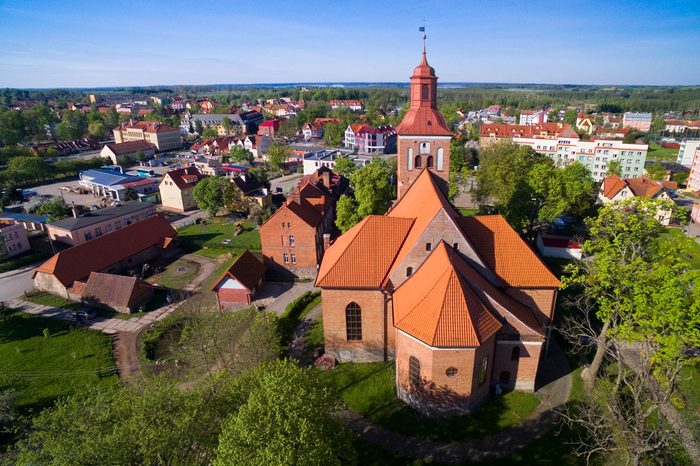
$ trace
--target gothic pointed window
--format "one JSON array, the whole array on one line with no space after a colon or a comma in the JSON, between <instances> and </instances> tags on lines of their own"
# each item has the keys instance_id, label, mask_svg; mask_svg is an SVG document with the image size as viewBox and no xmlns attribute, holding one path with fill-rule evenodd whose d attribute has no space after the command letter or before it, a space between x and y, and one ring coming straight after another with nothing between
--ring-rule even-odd
<instances>
[{"instance_id":1,"label":"gothic pointed window","mask_svg":"<svg viewBox=\"0 0 700 466\"><path fill-rule=\"evenodd\" d=\"M427 158L426 167L428 168L432 168L433 166L433 156L431 155L430 154Z\"/></svg>"},{"instance_id":2,"label":"gothic pointed window","mask_svg":"<svg viewBox=\"0 0 700 466\"><path fill-rule=\"evenodd\" d=\"M412 170L413 168L413 148L408 148L407 155L408 166L408 170Z\"/></svg>"},{"instance_id":3,"label":"gothic pointed window","mask_svg":"<svg viewBox=\"0 0 700 466\"><path fill-rule=\"evenodd\" d=\"M438 148L437 151L437 167L436 167L439 171L443 170L444 162L444 152L443 148Z\"/></svg>"},{"instance_id":4,"label":"gothic pointed window","mask_svg":"<svg viewBox=\"0 0 700 466\"><path fill-rule=\"evenodd\" d=\"M421 86L421 100L425 101L429 100L429 86L425 84L424 84L422 85Z\"/></svg>"},{"instance_id":5,"label":"gothic pointed window","mask_svg":"<svg viewBox=\"0 0 700 466\"><path fill-rule=\"evenodd\" d=\"M416 169L422 168L421 167L421 157L422 156L418 155L415 157L415 161L414 165Z\"/></svg>"}]
</instances>

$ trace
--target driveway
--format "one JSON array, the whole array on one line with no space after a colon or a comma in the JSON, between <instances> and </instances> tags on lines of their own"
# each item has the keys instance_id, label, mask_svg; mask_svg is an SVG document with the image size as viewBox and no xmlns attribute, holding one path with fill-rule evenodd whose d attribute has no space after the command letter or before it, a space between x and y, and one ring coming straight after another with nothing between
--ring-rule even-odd
<instances>
[{"instance_id":1,"label":"driveway","mask_svg":"<svg viewBox=\"0 0 700 466\"><path fill-rule=\"evenodd\" d=\"M25 291L30 290L33 286L32 274L38 264L33 265L0 274L0 301L9 301L21 295Z\"/></svg>"},{"instance_id":2,"label":"driveway","mask_svg":"<svg viewBox=\"0 0 700 466\"><path fill-rule=\"evenodd\" d=\"M286 306L294 300L308 291L313 291L318 290L312 281L295 283L289 282L265 282L261 288L256 294L252 305L259 306L265 306L266 310L273 312L279 315L285 310Z\"/></svg>"}]
</instances>

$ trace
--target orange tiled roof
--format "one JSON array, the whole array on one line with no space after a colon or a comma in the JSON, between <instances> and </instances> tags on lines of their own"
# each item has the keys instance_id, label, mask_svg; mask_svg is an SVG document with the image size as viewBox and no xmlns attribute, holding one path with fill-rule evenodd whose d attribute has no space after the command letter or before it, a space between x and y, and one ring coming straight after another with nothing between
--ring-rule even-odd
<instances>
[{"instance_id":1,"label":"orange tiled roof","mask_svg":"<svg viewBox=\"0 0 700 466\"><path fill-rule=\"evenodd\" d=\"M643 197L654 197L661 191L665 189L677 189L677 183L673 182L661 182L653 180L645 176L637 178L626 178L622 179L614 175L605 178L603 182L603 194L606 198L611 199L626 187L628 187L634 196Z\"/></svg>"},{"instance_id":2,"label":"orange tiled roof","mask_svg":"<svg viewBox=\"0 0 700 466\"><path fill-rule=\"evenodd\" d=\"M448 127L439 111L429 107L410 107L401 122L396 128L397 135L416 135L451 136L452 132Z\"/></svg>"},{"instance_id":3,"label":"orange tiled roof","mask_svg":"<svg viewBox=\"0 0 700 466\"><path fill-rule=\"evenodd\" d=\"M461 217L460 222L463 230L491 270L510 287L556 288L560 285L559 281L529 246L506 221L501 215L487 215L472 217Z\"/></svg>"},{"instance_id":4,"label":"orange tiled roof","mask_svg":"<svg viewBox=\"0 0 700 466\"><path fill-rule=\"evenodd\" d=\"M503 327L459 274L454 263L457 257L449 255L445 244L442 240L415 274L400 286L393 294L394 326L433 347L477 347Z\"/></svg>"},{"instance_id":5,"label":"orange tiled roof","mask_svg":"<svg viewBox=\"0 0 700 466\"><path fill-rule=\"evenodd\" d=\"M53 274L63 285L67 287L77 280L87 279L91 272L104 270L134 255L151 247L161 247L165 244L163 239L175 237L177 233L173 227L160 215L156 215L132 224L120 229L72 247L56 254L37 268L34 275L38 272Z\"/></svg>"},{"instance_id":6,"label":"orange tiled roof","mask_svg":"<svg viewBox=\"0 0 700 466\"><path fill-rule=\"evenodd\" d=\"M331 247L326 251L316 279L316 285L322 287L334 287L379 288L396 255L413 223L413 219L370 215L339 237Z\"/></svg>"}]
</instances>

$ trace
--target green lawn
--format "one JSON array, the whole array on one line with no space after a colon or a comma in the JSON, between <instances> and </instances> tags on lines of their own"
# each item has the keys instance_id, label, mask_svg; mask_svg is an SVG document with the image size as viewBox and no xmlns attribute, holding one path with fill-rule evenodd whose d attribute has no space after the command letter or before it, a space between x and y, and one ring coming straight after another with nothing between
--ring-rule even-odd
<instances>
[{"instance_id":1,"label":"green lawn","mask_svg":"<svg viewBox=\"0 0 700 466\"><path fill-rule=\"evenodd\" d=\"M259 232L253 223L243 223L244 231L234 237L235 224L223 219L216 219L205 224L194 224L183 227L178 230L179 243L188 251L211 257L216 257L222 254L229 253L237 254L246 249L253 251L261 251ZM229 244L222 244L223 240L230 240Z\"/></svg>"},{"instance_id":2,"label":"green lawn","mask_svg":"<svg viewBox=\"0 0 700 466\"><path fill-rule=\"evenodd\" d=\"M67 309L70 310L79 310L81 307L81 303L72 301L44 292L30 292L30 295L21 297L22 299L38 304L48 306Z\"/></svg>"},{"instance_id":3,"label":"green lawn","mask_svg":"<svg viewBox=\"0 0 700 466\"><path fill-rule=\"evenodd\" d=\"M677 228L667 228L665 232L660 236L660 240L667 243L675 243L684 245L686 249L685 259L692 268L700 269L700 245L694 240L690 238L681 230Z\"/></svg>"},{"instance_id":4,"label":"green lawn","mask_svg":"<svg viewBox=\"0 0 700 466\"><path fill-rule=\"evenodd\" d=\"M308 292L308 291L287 305L284 312L280 316L278 323L278 329L282 346L286 348L290 342L294 331L299 324L312 309L321 303L321 299L320 292Z\"/></svg>"},{"instance_id":5,"label":"green lawn","mask_svg":"<svg viewBox=\"0 0 700 466\"><path fill-rule=\"evenodd\" d=\"M2 273L17 269L43 261L51 257L51 254L42 250L32 249L18 256L10 257L4 257L0 262L0 273Z\"/></svg>"},{"instance_id":6,"label":"green lawn","mask_svg":"<svg viewBox=\"0 0 700 466\"><path fill-rule=\"evenodd\" d=\"M664 148L659 145L655 143L651 142L649 145L649 149L647 155L647 160L650 160L662 162L676 162L679 150L679 149Z\"/></svg>"},{"instance_id":7,"label":"green lawn","mask_svg":"<svg viewBox=\"0 0 700 466\"><path fill-rule=\"evenodd\" d=\"M201 267L197 262L181 258L168 265L163 272L152 276L146 280L150 283L173 289L182 289L194 279L198 274Z\"/></svg>"},{"instance_id":8,"label":"green lawn","mask_svg":"<svg viewBox=\"0 0 700 466\"><path fill-rule=\"evenodd\" d=\"M457 208L458 212L463 216L468 217L479 215L480 215L480 210L477 208Z\"/></svg>"},{"instance_id":9,"label":"green lawn","mask_svg":"<svg viewBox=\"0 0 700 466\"><path fill-rule=\"evenodd\" d=\"M691 428L694 432L696 437L700 439L700 363L684 367L681 371L679 379L679 389L682 394L683 402L683 408L679 410L683 418L686 419Z\"/></svg>"},{"instance_id":10,"label":"green lawn","mask_svg":"<svg viewBox=\"0 0 700 466\"><path fill-rule=\"evenodd\" d=\"M52 404L57 397L68 395L100 386L118 384L115 363L113 359L111 338L107 335L80 328L71 328L69 324L59 320L34 316L24 313L16 312L0 323L0 390L12 388L18 391L17 406L22 412L37 411ZM47 328L49 336L45 337L43 333Z\"/></svg>"},{"instance_id":11,"label":"green lawn","mask_svg":"<svg viewBox=\"0 0 700 466\"><path fill-rule=\"evenodd\" d=\"M485 403L474 414L443 419L430 418L421 415L396 398L395 384L394 361L385 363L343 364L332 370L321 373L321 377L327 381L349 407L372 421L389 429L409 435L422 437L440 441L466 440L488 436L513 425L529 415L540 403L539 398L532 394L520 392L512 392Z\"/></svg>"}]
</instances>

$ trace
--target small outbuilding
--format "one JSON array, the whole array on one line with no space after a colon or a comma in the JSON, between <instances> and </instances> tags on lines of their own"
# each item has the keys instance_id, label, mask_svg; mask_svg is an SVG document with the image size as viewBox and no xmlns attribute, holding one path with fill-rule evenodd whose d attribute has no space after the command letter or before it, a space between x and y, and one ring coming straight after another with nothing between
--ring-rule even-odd
<instances>
[{"instance_id":1,"label":"small outbuilding","mask_svg":"<svg viewBox=\"0 0 700 466\"><path fill-rule=\"evenodd\" d=\"M255 293L262 283L265 271L265 267L261 260L247 250L240 255L223 275L216 281L211 290L216 292L218 306L220 310L240 304L251 304Z\"/></svg>"},{"instance_id":2,"label":"small outbuilding","mask_svg":"<svg viewBox=\"0 0 700 466\"><path fill-rule=\"evenodd\" d=\"M107 273L92 272L82 290L82 300L86 305L124 313L131 313L136 311L154 297L154 289L150 284L132 276L125 276Z\"/></svg>"}]
</instances>

